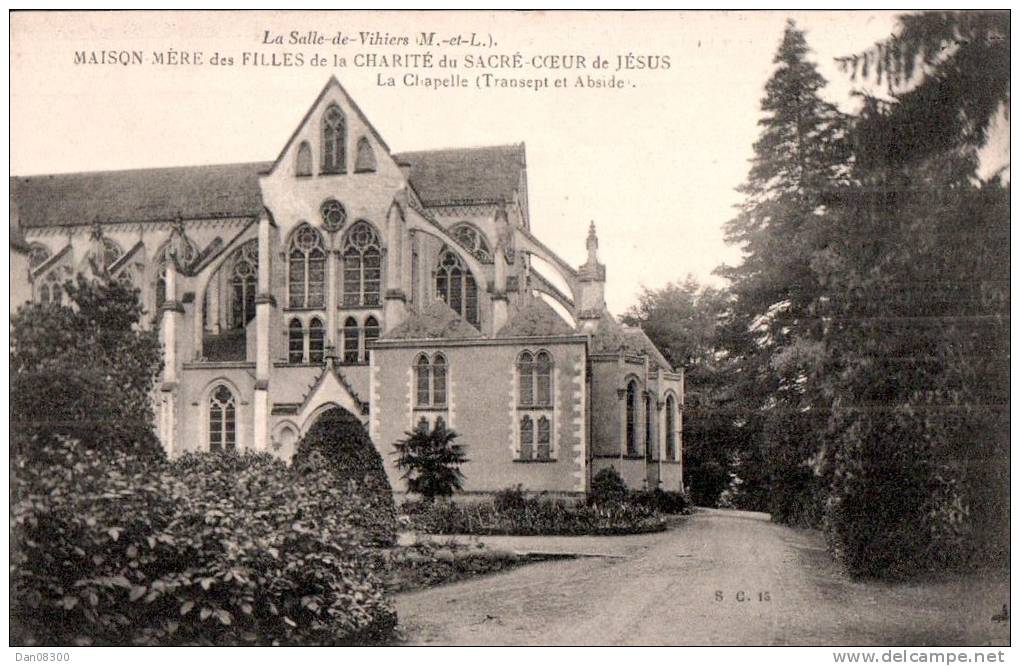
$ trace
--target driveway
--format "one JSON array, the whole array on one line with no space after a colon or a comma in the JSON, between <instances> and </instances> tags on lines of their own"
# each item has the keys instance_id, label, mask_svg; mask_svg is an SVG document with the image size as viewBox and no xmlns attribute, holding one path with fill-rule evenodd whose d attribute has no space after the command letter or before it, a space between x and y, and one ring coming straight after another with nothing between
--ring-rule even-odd
<instances>
[{"instance_id":1,"label":"driveway","mask_svg":"<svg viewBox=\"0 0 1020 666\"><path fill-rule=\"evenodd\" d=\"M765 514L705 509L665 533L624 537L578 537L574 549L570 538L509 540L500 546L536 550L572 550L613 556L542 562L501 574L400 595L396 599L402 634L408 644L531 645L950 645L1008 644L1009 626L990 619L1010 599L1006 573L918 585L851 582L831 563L818 532L773 525Z\"/></svg>"}]
</instances>

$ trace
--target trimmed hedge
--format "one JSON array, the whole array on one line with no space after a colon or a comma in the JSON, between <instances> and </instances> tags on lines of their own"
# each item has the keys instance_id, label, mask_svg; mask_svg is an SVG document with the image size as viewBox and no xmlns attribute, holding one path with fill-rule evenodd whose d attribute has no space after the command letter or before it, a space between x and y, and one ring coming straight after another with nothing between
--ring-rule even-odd
<instances>
[{"instance_id":1,"label":"trimmed hedge","mask_svg":"<svg viewBox=\"0 0 1020 666\"><path fill-rule=\"evenodd\" d=\"M298 470L316 470L324 466L343 487L352 482L357 485L359 494L365 504L366 510L351 518L356 526L363 529L374 545L386 547L396 544L396 510L392 492L383 465L382 459L360 421L343 409L335 408L323 413L299 442L292 460L292 466ZM320 461L312 462L316 454L322 455Z\"/></svg>"},{"instance_id":2,"label":"trimmed hedge","mask_svg":"<svg viewBox=\"0 0 1020 666\"><path fill-rule=\"evenodd\" d=\"M97 451L60 440L38 438L12 458L11 551L11 643L15 645L299 645L377 642L389 634L397 622L375 571L377 563L357 522L367 503L351 487L338 485L330 473L305 469L298 475L270 455L187 455L172 463L142 461L122 453Z\"/></svg>"},{"instance_id":3,"label":"trimmed hedge","mask_svg":"<svg viewBox=\"0 0 1020 666\"><path fill-rule=\"evenodd\" d=\"M572 506L563 501L527 497L518 489L503 492L498 500L466 505L445 501L405 503L402 507L416 529L433 534L522 535L615 535L644 533L664 530L666 526L661 516L652 509L629 504L585 505Z\"/></svg>"}]
</instances>

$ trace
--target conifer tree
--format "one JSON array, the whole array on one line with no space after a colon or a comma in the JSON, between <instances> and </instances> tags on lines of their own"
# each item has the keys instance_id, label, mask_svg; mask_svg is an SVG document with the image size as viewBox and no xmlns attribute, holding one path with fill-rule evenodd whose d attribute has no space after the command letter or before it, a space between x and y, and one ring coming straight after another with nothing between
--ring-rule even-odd
<instances>
[{"instance_id":1,"label":"conifer tree","mask_svg":"<svg viewBox=\"0 0 1020 666\"><path fill-rule=\"evenodd\" d=\"M819 519L816 482L810 463L818 448L825 417L809 388L819 363L820 326L816 314L821 289L811 264L813 254L826 245L828 210L847 171L843 115L820 95L826 81L808 59L809 50L803 33L790 21L774 60L776 70L766 85L762 105L761 134L755 145L749 177L739 191L746 197L738 215L726 227L728 242L740 245L746 255L739 266L721 268L719 272L730 280L735 298L730 339L731 351L743 365L735 391L747 412L742 420L747 464L768 464L772 518L786 522L814 523Z\"/></svg>"}]
</instances>

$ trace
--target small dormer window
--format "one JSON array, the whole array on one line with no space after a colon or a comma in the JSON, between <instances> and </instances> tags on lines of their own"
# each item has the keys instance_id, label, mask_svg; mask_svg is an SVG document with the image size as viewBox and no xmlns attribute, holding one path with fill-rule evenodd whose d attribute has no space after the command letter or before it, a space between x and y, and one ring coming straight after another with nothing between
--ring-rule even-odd
<instances>
[{"instance_id":1,"label":"small dormer window","mask_svg":"<svg viewBox=\"0 0 1020 666\"><path fill-rule=\"evenodd\" d=\"M346 131L346 124L344 114L337 105L331 105L326 111L323 117L322 128L323 145L322 158L322 172L328 174L337 174L346 172L346 155L345 151Z\"/></svg>"}]
</instances>

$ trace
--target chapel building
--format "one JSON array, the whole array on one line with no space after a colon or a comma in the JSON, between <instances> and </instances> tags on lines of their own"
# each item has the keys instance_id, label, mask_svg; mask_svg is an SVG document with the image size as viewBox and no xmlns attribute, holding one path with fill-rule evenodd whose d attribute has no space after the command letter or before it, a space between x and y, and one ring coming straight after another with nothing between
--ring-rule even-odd
<instances>
[{"instance_id":1,"label":"chapel building","mask_svg":"<svg viewBox=\"0 0 1020 666\"><path fill-rule=\"evenodd\" d=\"M394 153L336 79L331 78L274 162L17 177L11 178L11 308L25 301L66 303L62 284L78 273L112 276L136 286L164 348L165 369L156 393L156 429L167 453L254 449L289 458L297 442L324 411L339 407L361 420L381 455L394 491L406 488L394 463L393 443L412 430L445 422L466 448L465 491L486 493L521 484L526 490L572 495L586 492L597 470L614 466L630 487L681 490L683 371L673 367L640 329L620 324L604 305L606 267L600 263L594 223L587 230L587 262L572 267L531 233L524 144ZM539 265L557 272L555 279L541 273Z\"/></svg>"}]
</instances>

